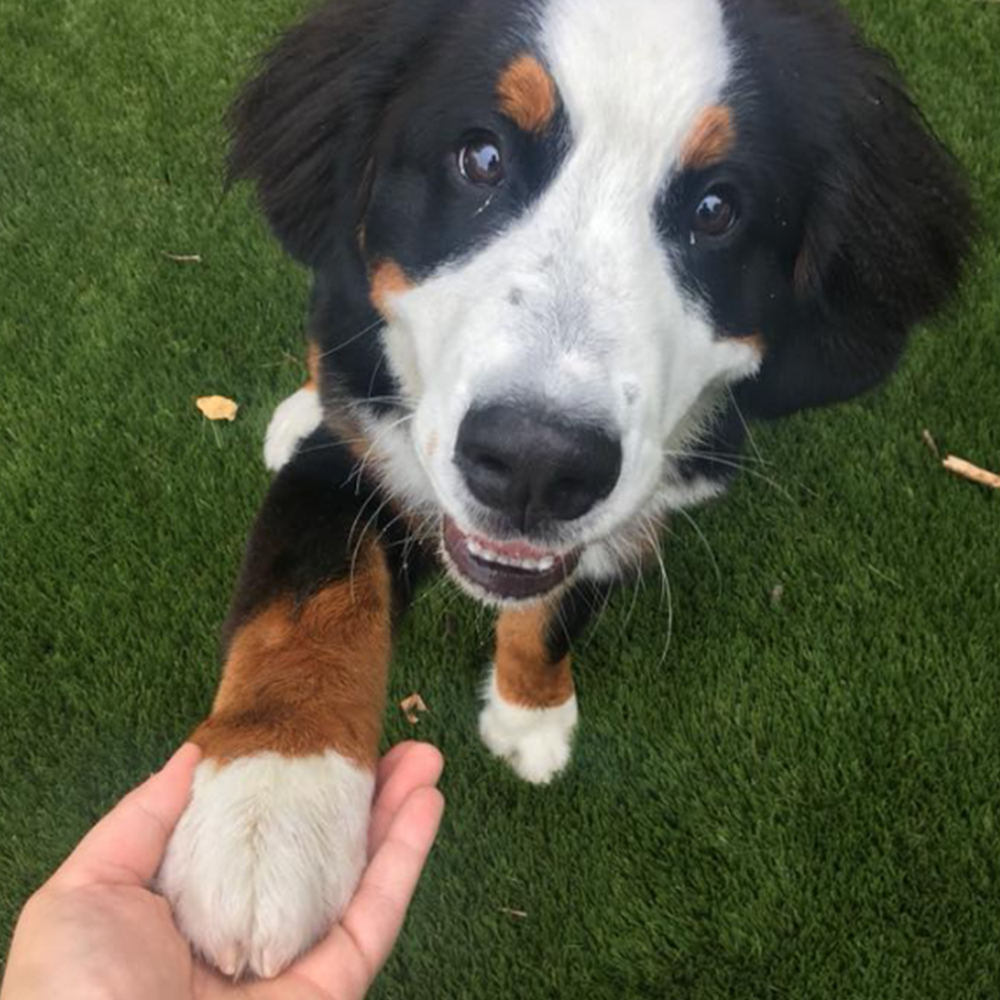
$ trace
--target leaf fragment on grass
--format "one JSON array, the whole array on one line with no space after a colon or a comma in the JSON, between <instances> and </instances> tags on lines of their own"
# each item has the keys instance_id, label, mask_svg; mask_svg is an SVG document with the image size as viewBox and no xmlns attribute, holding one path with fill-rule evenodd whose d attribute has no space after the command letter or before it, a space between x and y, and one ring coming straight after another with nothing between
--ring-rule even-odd
<instances>
[{"instance_id":1,"label":"leaf fragment on grass","mask_svg":"<svg viewBox=\"0 0 1000 1000\"><path fill-rule=\"evenodd\" d=\"M163 256L167 259L175 263L184 264L201 264L203 260L200 254L190 254L180 255L162 251Z\"/></svg>"},{"instance_id":2,"label":"leaf fragment on grass","mask_svg":"<svg viewBox=\"0 0 1000 1000\"><path fill-rule=\"evenodd\" d=\"M419 724L420 720L420 714L430 711L420 694L414 694L400 702L400 708L410 725L415 726Z\"/></svg>"},{"instance_id":3,"label":"leaf fragment on grass","mask_svg":"<svg viewBox=\"0 0 1000 1000\"><path fill-rule=\"evenodd\" d=\"M523 920L528 919L529 915L528 913L523 911L502 907L500 912L513 918Z\"/></svg>"},{"instance_id":4,"label":"leaf fragment on grass","mask_svg":"<svg viewBox=\"0 0 1000 1000\"><path fill-rule=\"evenodd\" d=\"M948 456L943 463L944 468L948 471L971 482L998 490L1000 490L1000 475L977 466L965 460L952 456Z\"/></svg>"},{"instance_id":5,"label":"leaf fragment on grass","mask_svg":"<svg viewBox=\"0 0 1000 1000\"><path fill-rule=\"evenodd\" d=\"M925 444L938 460L941 460L941 454L935 438L929 429L925 429L922 434L923 440Z\"/></svg>"},{"instance_id":6,"label":"leaf fragment on grass","mask_svg":"<svg viewBox=\"0 0 1000 1000\"><path fill-rule=\"evenodd\" d=\"M196 399L196 406L209 421L225 421L232 422L236 420L239 408L238 404L232 400L221 396L209 396Z\"/></svg>"}]
</instances>

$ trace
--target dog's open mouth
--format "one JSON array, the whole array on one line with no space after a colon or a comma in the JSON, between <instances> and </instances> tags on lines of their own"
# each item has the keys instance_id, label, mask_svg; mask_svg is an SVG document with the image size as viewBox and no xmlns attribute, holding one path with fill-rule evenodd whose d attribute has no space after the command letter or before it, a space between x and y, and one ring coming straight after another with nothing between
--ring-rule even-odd
<instances>
[{"instance_id":1,"label":"dog's open mouth","mask_svg":"<svg viewBox=\"0 0 1000 1000\"><path fill-rule=\"evenodd\" d=\"M565 554L541 550L522 542L499 543L464 533L450 517L445 517L443 534L445 550L456 571L471 584L500 599L522 601L546 595L566 582L577 568L582 554L580 550Z\"/></svg>"}]
</instances>

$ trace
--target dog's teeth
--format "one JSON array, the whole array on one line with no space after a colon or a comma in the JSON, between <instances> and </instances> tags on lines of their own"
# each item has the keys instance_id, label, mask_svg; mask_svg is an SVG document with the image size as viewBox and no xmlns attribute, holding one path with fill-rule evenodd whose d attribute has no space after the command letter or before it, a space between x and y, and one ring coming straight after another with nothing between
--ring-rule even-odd
<instances>
[{"instance_id":1,"label":"dog's teeth","mask_svg":"<svg viewBox=\"0 0 1000 1000\"><path fill-rule=\"evenodd\" d=\"M465 544L470 555L481 562L530 573L546 573L552 570L557 564L557 558L553 556L546 556L539 559L519 559L508 557L473 538L468 538Z\"/></svg>"}]
</instances>

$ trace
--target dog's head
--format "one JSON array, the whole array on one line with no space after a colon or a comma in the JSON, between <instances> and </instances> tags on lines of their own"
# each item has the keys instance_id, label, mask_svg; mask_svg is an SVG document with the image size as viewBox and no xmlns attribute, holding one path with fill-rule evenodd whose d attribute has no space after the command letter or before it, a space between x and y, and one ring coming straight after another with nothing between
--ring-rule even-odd
<instances>
[{"instance_id":1,"label":"dog's head","mask_svg":"<svg viewBox=\"0 0 1000 1000\"><path fill-rule=\"evenodd\" d=\"M700 494L680 470L725 407L739 404L745 416L774 416L855 396L892 372L911 326L936 308L956 285L971 226L969 202L959 172L916 110L888 60L863 45L837 6L812 0L337 0L280 40L234 110L233 176L257 181L264 211L288 251L315 271L314 333L329 356L337 391L366 423L390 486L442 516L444 549L457 578L485 599L529 599L554 590L577 570L600 576L648 544L651 526L667 507Z\"/></svg>"}]
</instances>

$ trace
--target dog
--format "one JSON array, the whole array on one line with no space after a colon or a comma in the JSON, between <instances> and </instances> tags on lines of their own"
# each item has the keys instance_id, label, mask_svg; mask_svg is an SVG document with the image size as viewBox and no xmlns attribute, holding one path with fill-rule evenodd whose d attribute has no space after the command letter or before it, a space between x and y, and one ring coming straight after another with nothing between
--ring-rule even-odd
<instances>
[{"instance_id":1,"label":"dog","mask_svg":"<svg viewBox=\"0 0 1000 1000\"><path fill-rule=\"evenodd\" d=\"M255 183L263 213L288 253L311 271L310 382L279 408L267 436L266 459L278 471L252 534L228 619L224 671L212 713L192 737L204 751L188 809L172 838L158 882L195 949L226 974L272 977L313 944L340 915L363 869L394 622L423 578L440 565L471 597L500 608L480 731L486 746L529 782L547 783L567 766L578 715L569 652L601 597L656 558L663 519L725 492L752 419L770 419L864 394L892 374L914 325L938 311L957 287L973 230L973 212L962 172L915 107L890 59L869 47L833 0L342 0L317 9L278 41L232 109L231 180Z\"/></svg>"}]
</instances>

